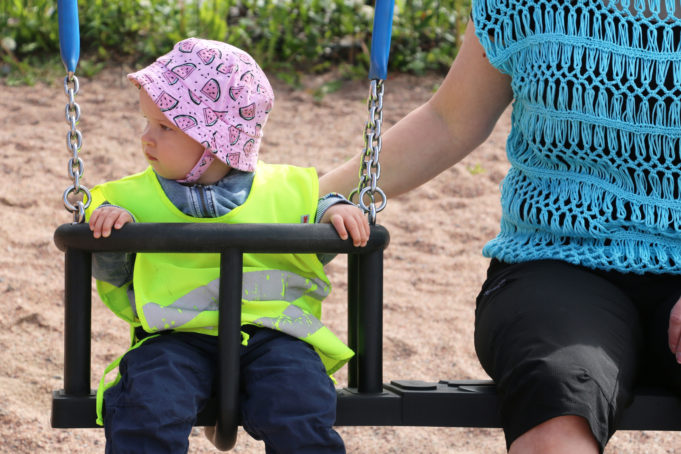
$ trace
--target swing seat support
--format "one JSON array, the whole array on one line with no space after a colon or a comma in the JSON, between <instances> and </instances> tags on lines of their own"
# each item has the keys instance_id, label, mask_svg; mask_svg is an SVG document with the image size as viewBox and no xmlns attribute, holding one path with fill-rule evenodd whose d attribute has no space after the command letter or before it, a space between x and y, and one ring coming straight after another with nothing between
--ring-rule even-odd
<instances>
[{"instance_id":1,"label":"swing seat support","mask_svg":"<svg viewBox=\"0 0 681 454\"><path fill-rule=\"evenodd\" d=\"M197 417L197 426L216 426L217 447L226 450L234 445L239 422L238 395L242 254L246 252L267 253L329 253L348 254L348 345L357 353L348 365L348 386L337 390L337 426L380 426L500 427L495 385L489 380L441 380L437 382L398 380L382 383L382 350L383 250L389 243L388 231L381 226L372 226L370 240L365 248L355 248L349 240L340 240L330 225L131 224L104 239L94 239L86 224L65 224L55 231L55 243L65 254L65 315L64 388L53 392L51 423L54 428L96 428L96 392L90 388L91 370L91 252L213 252L221 254L219 343L220 361L220 389L217 396ZM681 400L666 391L655 388L639 388L618 426L621 430L681 430Z\"/></svg>"}]
</instances>

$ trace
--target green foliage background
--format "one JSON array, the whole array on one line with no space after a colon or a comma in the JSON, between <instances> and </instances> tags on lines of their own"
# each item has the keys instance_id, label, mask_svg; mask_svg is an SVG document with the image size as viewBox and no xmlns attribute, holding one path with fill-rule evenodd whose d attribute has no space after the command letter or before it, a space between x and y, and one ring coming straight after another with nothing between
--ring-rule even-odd
<instances>
[{"instance_id":1,"label":"green foliage background","mask_svg":"<svg viewBox=\"0 0 681 454\"><path fill-rule=\"evenodd\" d=\"M80 73L96 72L104 63L124 61L134 65L144 63L169 50L176 41L192 36L225 41L247 50L267 69L286 74L298 71L319 72L339 65L352 73L364 75L368 68L374 1L349 0L80 0L79 5L81 44ZM456 53L468 15L471 0L396 0L389 70L417 73L446 70ZM4 77L29 77L39 68L57 64L59 54L57 8L57 0L0 0L0 55L3 61L1 70Z\"/></svg>"}]
</instances>

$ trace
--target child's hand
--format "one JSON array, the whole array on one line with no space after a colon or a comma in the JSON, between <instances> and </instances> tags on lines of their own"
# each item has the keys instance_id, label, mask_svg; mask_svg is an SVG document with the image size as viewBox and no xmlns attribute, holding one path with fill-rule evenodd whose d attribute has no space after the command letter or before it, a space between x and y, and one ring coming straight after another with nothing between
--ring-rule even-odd
<instances>
[{"instance_id":1,"label":"child's hand","mask_svg":"<svg viewBox=\"0 0 681 454\"><path fill-rule=\"evenodd\" d=\"M368 221L360 209L353 205L342 203L338 203L328 208L321 219L320 223L330 223L333 225L341 239L346 240L349 234L353 241L353 246L365 246L369 238L370 231Z\"/></svg>"},{"instance_id":2,"label":"child's hand","mask_svg":"<svg viewBox=\"0 0 681 454\"><path fill-rule=\"evenodd\" d=\"M94 238L109 237L113 228L118 229L122 228L126 223L133 222L133 220L129 212L119 207L113 206L103 206L96 209L92 214L89 221L90 229L93 233Z\"/></svg>"}]
</instances>

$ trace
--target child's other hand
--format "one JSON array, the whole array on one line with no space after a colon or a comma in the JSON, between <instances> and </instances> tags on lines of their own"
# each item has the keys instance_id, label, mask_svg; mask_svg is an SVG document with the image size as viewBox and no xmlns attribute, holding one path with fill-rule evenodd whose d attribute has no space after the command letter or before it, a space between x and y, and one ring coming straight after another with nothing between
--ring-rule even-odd
<instances>
[{"instance_id":1,"label":"child's other hand","mask_svg":"<svg viewBox=\"0 0 681 454\"><path fill-rule=\"evenodd\" d=\"M348 234L352 238L354 246L365 246L368 242L370 231L368 221L360 209L353 205L342 203L338 203L328 208L321 219L321 223L331 223L336 230L340 238L344 240L348 238Z\"/></svg>"},{"instance_id":2,"label":"child's other hand","mask_svg":"<svg viewBox=\"0 0 681 454\"><path fill-rule=\"evenodd\" d=\"M118 229L122 228L126 223L133 222L133 220L129 212L119 207L113 206L104 206L96 209L92 214L89 221L89 225L90 229L93 233L94 238L109 237L113 228Z\"/></svg>"}]
</instances>

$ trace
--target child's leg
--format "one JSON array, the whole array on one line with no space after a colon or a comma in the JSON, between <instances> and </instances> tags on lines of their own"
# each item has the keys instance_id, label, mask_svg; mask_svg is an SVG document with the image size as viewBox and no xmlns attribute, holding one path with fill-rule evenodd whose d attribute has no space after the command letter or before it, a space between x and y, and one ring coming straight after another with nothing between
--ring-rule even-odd
<instances>
[{"instance_id":1,"label":"child's leg","mask_svg":"<svg viewBox=\"0 0 681 454\"><path fill-rule=\"evenodd\" d=\"M126 354L120 364L121 381L105 393L105 410L104 419L107 453L186 453L188 449L188 439L197 414L211 394L215 369L215 358L216 343L214 338L197 334L173 333L152 339Z\"/></svg>"},{"instance_id":2,"label":"child's leg","mask_svg":"<svg viewBox=\"0 0 681 454\"><path fill-rule=\"evenodd\" d=\"M241 408L244 428L253 437L265 441L267 453L293 453L300 454L345 453L344 442L333 428L336 412L336 393L333 383L328 376L318 355L308 344L287 335L266 329L255 329L241 361Z\"/></svg>"}]
</instances>

